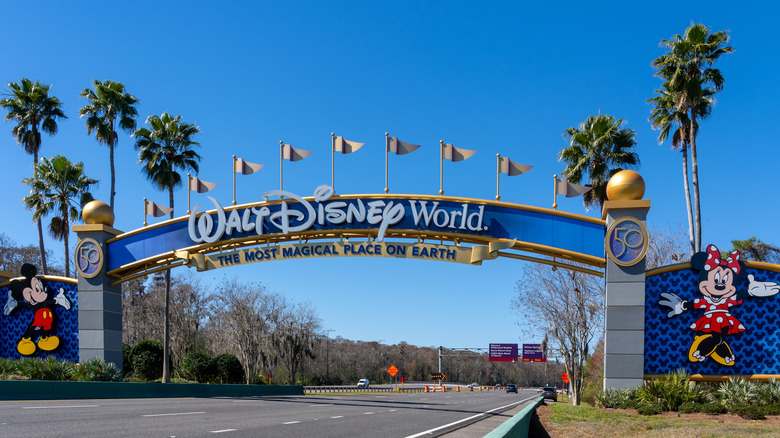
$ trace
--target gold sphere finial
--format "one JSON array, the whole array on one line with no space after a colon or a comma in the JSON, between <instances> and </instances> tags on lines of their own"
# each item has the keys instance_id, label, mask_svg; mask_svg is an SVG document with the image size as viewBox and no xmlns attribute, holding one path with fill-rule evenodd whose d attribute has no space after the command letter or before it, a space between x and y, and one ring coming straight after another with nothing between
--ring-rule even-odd
<instances>
[{"instance_id":1,"label":"gold sphere finial","mask_svg":"<svg viewBox=\"0 0 780 438\"><path fill-rule=\"evenodd\" d=\"M93 200L85 205L82 211L82 216L86 224L100 224L109 226L113 226L115 219L114 213L110 206L101 201Z\"/></svg>"},{"instance_id":2,"label":"gold sphere finial","mask_svg":"<svg viewBox=\"0 0 780 438\"><path fill-rule=\"evenodd\" d=\"M623 200L641 200L645 193L645 183L640 174L632 170L623 170L613 175L608 183L606 191L608 199L612 201Z\"/></svg>"}]
</instances>

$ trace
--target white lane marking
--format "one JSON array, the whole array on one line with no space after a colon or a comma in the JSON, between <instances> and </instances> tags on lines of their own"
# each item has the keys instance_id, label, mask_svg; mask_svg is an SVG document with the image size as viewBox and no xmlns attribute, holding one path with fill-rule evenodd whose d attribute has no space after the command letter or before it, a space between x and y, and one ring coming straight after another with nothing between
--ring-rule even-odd
<instances>
[{"instance_id":1,"label":"white lane marking","mask_svg":"<svg viewBox=\"0 0 780 438\"><path fill-rule=\"evenodd\" d=\"M210 431L210 433L221 433L228 432L237 431L237 429L223 429L225 430L220 430Z\"/></svg>"},{"instance_id":2,"label":"white lane marking","mask_svg":"<svg viewBox=\"0 0 780 438\"><path fill-rule=\"evenodd\" d=\"M150 414L142 415L142 417L154 417L167 416L188 415L203 414L206 412L186 412L184 413L176 413L156 414Z\"/></svg>"},{"instance_id":3,"label":"white lane marking","mask_svg":"<svg viewBox=\"0 0 780 438\"><path fill-rule=\"evenodd\" d=\"M395 409L390 409L389 412L394 412L397 410Z\"/></svg>"},{"instance_id":4,"label":"white lane marking","mask_svg":"<svg viewBox=\"0 0 780 438\"><path fill-rule=\"evenodd\" d=\"M296 424L301 422L299 421L291 421L287 422L283 422L282 424L287 425L292 424Z\"/></svg>"},{"instance_id":5,"label":"white lane marking","mask_svg":"<svg viewBox=\"0 0 780 438\"><path fill-rule=\"evenodd\" d=\"M434 432L457 424L479 417L497 410L508 408L515 405L526 402L533 399L537 398L537 396L533 396L526 399L522 400L492 409L479 414L474 415L454 422L447 424L413 435L408 436L405 438L417 438L426 435L428 435Z\"/></svg>"},{"instance_id":6,"label":"white lane marking","mask_svg":"<svg viewBox=\"0 0 780 438\"><path fill-rule=\"evenodd\" d=\"M333 419L344 418L342 417L344 416L333 416L329 418Z\"/></svg>"},{"instance_id":7,"label":"white lane marking","mask_svg":"<svg viewBox=\"0 0 780 438\"><path fill-rule=\"evenodd\" d=\"M315 407L328 406L332 406L335 404L312 404L314 405L310 405L310 407Z\"/></svg>"},{"instance_id":8,"label":"white lane marking","mask_svg":"<svg viewBox=\"0 0 780 438\"><path fill-rule=\"evenodd\" d=\"M368 415L374 414L374 412L366 412L363 414Z\"/></svg>"},{"instance_id":9,"label":"white lane marking","mask_svg":"<svg viewBox=\"0 0 780 438\"><path fill-rule=\"evenodd\" d=\"M48 409L69 408L82 408L99 407L99 405L58 405L56 406L38 406L22 407L22 409Z\"/></svg>"}]
</instances>

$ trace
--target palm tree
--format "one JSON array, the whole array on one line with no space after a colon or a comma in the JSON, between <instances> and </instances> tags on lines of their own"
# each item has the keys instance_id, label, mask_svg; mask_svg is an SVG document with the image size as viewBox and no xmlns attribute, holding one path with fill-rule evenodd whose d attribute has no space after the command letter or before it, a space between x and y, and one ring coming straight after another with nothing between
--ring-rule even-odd
<instances>
[{"instance_id":1,"label":"palm tree","mask_svg":"<svg viewBox=\"0 0 780 438\"><path fill-rule=\"evenodd\" d=\"M18 124L11 130L19 145L23 146L26 152L34 156L34 166L38 165L38 154L41 144L41 130L52 136L58 131L57 118L67 118L60 108L62 104L56 96L49 96L50 85L43 85L38 82L33 83L30 79L22 78L19 84L13 83L8 83L10 97L0 100L0 105L8 111L5 117L6 120L15 120ZM39 239L39 248L43 273L44 275L48 273L41 220L37 219L37 224Z\"/></svg>"},{"instance_id":2,"label":"palm tree","mask_svg":"<svg viewBox=\"0 0 780 438\"><path fill-rule=\"evenodd\" d=\"M691 131L690 126L691 121L687 111L681 110L678 104L681 98L680 93L670 89L670 83L666 82L661 89L656 90L656 96L647 100L654 105L650 119L652 128L660 131L658 141L661 145L671 133L671 143L672 149L681 151L682 156L684 189L688 219L690 251L692 256L695 251L695 229L689 179L688 158ZM708 97L698 100L698 107L695 112L700 115L710 115L713 99Z\"/></svg>"},{"instance_id":3,"label":"palm tree","mask_svg":"<svg viewBox=\"0 0 780 438\"><path fill-rule=\"evenodd\" d=\"M586 209L595 206L602 207L606 197L606 186L609 178L626 167L636 167L639 163L638 155L633 151L636 145L635 132L627 128L620 128L624 121L609 115L601 114L590 116L576 128L572 127L565 130L563 134L569 139L569 146L559 151L559 161L563 161L567 166L563 172L570 182L579 184L587 173L588 184L594 188L583 195L583 199Z\"/></svg>"},{"instance_id":4,"label":"palm tree","mask_svg":"<svg viewBox=\"0 0 780 438\"><path fill-rule=\"evenodd\" d=\"M191 148L200 144L191 138L201 130L193 124L185 123L180 123L181 116L173 117L164 112L161 116L152 115L147 118L146 122L151 126L151 130L144 127L135 132L136 141L135 146L139 151L139 159L144 175L160 190L168 190L169 194L170 218L173 219L174 198L173 193L174 188L181 185L182 179L179 170L185 171L191 169L197 172L199 168L198 163L201 157ZM163 383L170 383L169 356L170 352L169 339L169 320L170 270L167 270L165 279L164 352Z\"/></svg>"},{"instance_id":5,"label":"palm tree","mask_svg":"<svg viewBox=\"0 0 780 438\"><path fill-rule=\"evenodd\" d=\"M115 130L115 123L118 122L119 128L127 132L133 132L136 127L137 110L134 106L138 101L133 95L126 93L124 84L108 80L101 82L95 79L93 83L94 91L86 87L81 93L79 97L85 97L91 102L80 110L80 117L87 116L86 123L88 135L94 131L98 142L108 145L110 152L110 166L111 176L110 199L110 207L114 209L115 181L114 148L118 140L118 136Z\"/></svg>"},{"instance_id":6,"label":"palm tree","mask_svg":"<svg viewBox=\"0 0 780 438\"><path fill-rule=\"evenodd\" d=\"M70 276L69 241L70 223L79 219L79 208L93 199L89 187L99 182L85 175L82 162L74 164L62 155L58 155L49 160L45 158L35 168L34 177L24 179L23 183L28 185L31 189L31 194L24 198L24 203L33 213L34 218L39 220L50 213L56 213L50 224L50 233L55 239L64 241L65 276Z\"/></svg>"},{"instance_id":7,"label":"palm tree","mask_svg":"<svg viewBox=\"0 0 780 438\"><path fill-rule=\"evenodd\" d=\"M711 99L714 94L722 89L725 81L719 69L715 69L711 66L724 54L733 52L733 48L727 45L730 39L727 30L711 33L707 27L702 24L693 24L687 28L682 36L674 35L671 40L662 40L661 45L669 51L653 61L653 66L660 70L655 74L668 82L671 89L678 90L677 103L678 109L689 114L690 121L689 128L690 134L688 139L690 144L696 227L694 240L695 252L701 251L701 215L698 172L697 146L696 142L698 127L697 118L703 118L707 115L698 112L701 99Z\"/></svg>"}]
</instances>

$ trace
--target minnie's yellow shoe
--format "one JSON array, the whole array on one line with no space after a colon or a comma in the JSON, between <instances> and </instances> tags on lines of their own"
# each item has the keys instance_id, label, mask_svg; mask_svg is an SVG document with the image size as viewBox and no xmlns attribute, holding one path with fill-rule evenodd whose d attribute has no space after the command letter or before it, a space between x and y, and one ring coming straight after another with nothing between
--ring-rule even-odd
<instances>
[{"instance_id":1,"label":"minnie's yellow shoe","mask_svg":"<svg viewBox=\"0 0 780 438\"><path fill-rule=\"evenodd\" d=\"M732 351L726 342L724 342L720 345L716 349L710 356L714 361L722 365L729 366L733 366L735 363L735 357ZM718 350L722 350L719 352L724 354L719 354Z\"/></svg>"},{"instance_id":2,"label":"minnie's yellow shoe","mask_svg":"<svg viewBox=\"0 0 780 438\"><path fill-rule=\"evenodd\" d=\"M17 346L17 351L24 356L28 356L32 354L36 351L36 346L29 337L23 337L19 342Z\"/></svg>"},{"instance_id":3,"label":"minnie's yellow shoe","mask_svg":"<svg viewBox=\"0 0 780 438\"><path fill-rule=\"evenodd\" d=\"M689 350L688 357L689 361L694 362L699 362L704 361L706 357L710 355L714 350L706 352L699 351L699 347L702 342L707 339L713 336L710 334L706 334L704 335L696 336L694 341L691 345Z\"/></svg>"},{"instance_id":4,"label":"minnie's yellow shoe","mask_svg":"<svg viewBox=\"0 0 780 438\"><path fill-rule=\"evenodd\" d=\"M60 342L57 336L51 336L47 337L41 337L38 342L38 347L45 351L51 351L55 349L59 346Z\"/></svg>"}]
</instances>

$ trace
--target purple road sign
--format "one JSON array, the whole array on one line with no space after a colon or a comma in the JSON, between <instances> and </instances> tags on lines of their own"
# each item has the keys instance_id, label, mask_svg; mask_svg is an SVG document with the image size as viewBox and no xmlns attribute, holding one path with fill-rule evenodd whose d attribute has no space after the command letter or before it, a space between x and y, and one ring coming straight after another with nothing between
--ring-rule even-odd
<instances>
[{"instance_id":1,"label":"purple road sign","mask_svg":"<svg viewBox=\"0 0 780 438\"><path fill-rule=\"evenodd\" d=\"M517 361L518 357L518 344L507 344L498 343L494 344L489 344L489 361Z\"/></svg>"},{"instance_id":2,"label":"purple road sign","mask_svg":"<svg viewBox=\"0 0 780 438\"><path fill-rule=\"evenodd\" d=\"M523 344L523 353L522 357L524 362L546 362L546 357L542 348L542 344Z\"/></svg>"}]
</instances>

